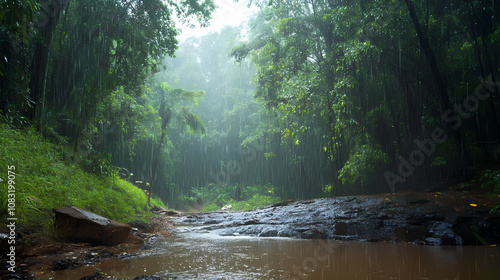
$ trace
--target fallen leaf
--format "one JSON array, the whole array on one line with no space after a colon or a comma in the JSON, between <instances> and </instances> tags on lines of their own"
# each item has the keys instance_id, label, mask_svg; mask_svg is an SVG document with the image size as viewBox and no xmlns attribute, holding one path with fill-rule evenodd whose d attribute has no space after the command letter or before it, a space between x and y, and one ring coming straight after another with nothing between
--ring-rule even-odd
<instances>
[{"instance_id":1,"label":"fallen leaf","mask_svg":"<svg viewBox=\"0 0 500 280\"><path fill-rule=\"evenodd\" d=\"M470 206L475 207L477 207L477 204L471 203Z\"/></svg>"}]
</instances>

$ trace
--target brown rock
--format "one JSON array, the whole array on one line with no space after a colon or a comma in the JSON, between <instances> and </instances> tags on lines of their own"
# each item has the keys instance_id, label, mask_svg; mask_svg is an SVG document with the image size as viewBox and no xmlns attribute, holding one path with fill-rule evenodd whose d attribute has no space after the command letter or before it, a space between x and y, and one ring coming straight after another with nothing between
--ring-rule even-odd
<instances>
[{"instance_id":1,"label":"brown rock","mask_svg":"<svg viewBox=\"0 0 500 280\"><path fill-rule=\"evenodd\" d=\"M55 211L55 225L65 239L84 242L88 242L94 244L110 246L122 243L126 240L131 229L130 225L124 224L98 215L72 206L63 206Z\"/></svg>"},{"instance_id":2,"label":"brown rock","mask_svg":"<svg viewBox=\"0 0 500 280\"><path fill-rule=\"evenodd\" d=\"M145 242L138 236L131 232L130 232L127 237L125 241L124 241L125 243L134 244L141 244Z\"/></svg>"}]
</instances>

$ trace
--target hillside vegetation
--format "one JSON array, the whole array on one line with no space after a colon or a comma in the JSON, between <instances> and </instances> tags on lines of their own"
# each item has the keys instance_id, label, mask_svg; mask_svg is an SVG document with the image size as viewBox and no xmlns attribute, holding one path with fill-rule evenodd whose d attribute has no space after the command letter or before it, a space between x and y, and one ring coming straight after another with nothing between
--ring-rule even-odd
<instances>
[{"instance_id":1,"label":"hillside vegetation","mask_svg":"<svg viewBox=\"0 0 500 280\"><path fill-rule=\"evenodd\" d=\"M72 205L121 222L142 219L150 215L145 209L147 200L146 195L143 190L120 178L110 165L104 160L92 161L74 153L62 145L53 144L35 132L29 129L21 130L13 129L6 125L0 125L0 178L2 186L0 212L2 216L6 216L8 208L7 194L8 180L8 170L16 172L14 182L16 199L15 208L15 215L23 233L40 234L47 233L51 228L53 215L52 210L64 205ZM152 199L152 205L164 206L162 201L158 199ZM1 219L1 223L5 223L6 219Z\"/></svg>"}]
</instances>

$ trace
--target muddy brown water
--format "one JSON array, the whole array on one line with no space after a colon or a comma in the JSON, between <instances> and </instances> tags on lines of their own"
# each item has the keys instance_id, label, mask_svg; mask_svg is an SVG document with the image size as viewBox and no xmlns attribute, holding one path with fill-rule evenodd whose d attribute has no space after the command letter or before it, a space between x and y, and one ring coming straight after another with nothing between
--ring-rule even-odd
<instances>
[{"instance_id":1,"label":"muddy brown water","mask_svg":"<svg viewBox=\"0 0 500 280\"><path fill-rule=\"evenodd\" d=\"M500 248L483 246L446 247L418 246L406 244L351 242L341 242L328 240L305 240L285 238L268 238L241 236L219 236L208 232L192 231L188 228L178 228L181 232L173 236L163 238L155 242L152 249L143 251L136 257L126 260L110 260L72 270L59 271L37 276L43 279L78 279L99 271L111 279L132 279L141 275L157 275L165 279L340 279L344 280L355 279L371 280L380 279L413 279L417 280L430 279L470 279L495 280L500 279Z\"/></svg>"}]
</instances>

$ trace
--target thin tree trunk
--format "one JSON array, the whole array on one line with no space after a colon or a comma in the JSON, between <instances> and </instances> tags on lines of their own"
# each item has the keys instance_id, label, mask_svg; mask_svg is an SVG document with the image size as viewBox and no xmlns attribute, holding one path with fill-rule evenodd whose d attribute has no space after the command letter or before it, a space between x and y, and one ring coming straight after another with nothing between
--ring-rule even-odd
<instances>
[{"instance_id":1,"label":"thin tree trunk","mask_svg":"<svg viewBox=\"0 0 500 280\"><path fill-rule=\"evenodd\" d=\"M162 133L156 153L153 153L153 158L151 170L151 174L150 191L149 191L147 204L151 207L150 201L155 185L156 185L157 173L158 159L161 152L161 148L165 135L165 133L163 129Z\"/></svg>"}]
</instances>

